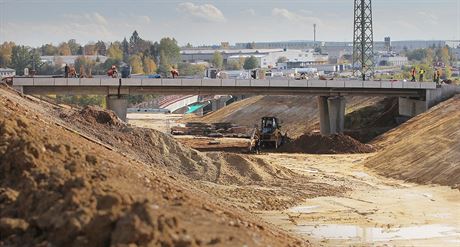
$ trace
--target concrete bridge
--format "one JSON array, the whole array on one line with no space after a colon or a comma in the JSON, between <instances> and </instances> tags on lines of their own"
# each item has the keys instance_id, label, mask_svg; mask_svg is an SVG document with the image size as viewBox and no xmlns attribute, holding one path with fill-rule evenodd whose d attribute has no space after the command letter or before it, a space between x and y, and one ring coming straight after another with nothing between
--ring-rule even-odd
<instances>
[{"instance_id":1,"label":"concrete bridge","mask_svg":"<svg viewBox=\"0 0 460 247\"><path fill-rule=\"evenodd\" d=\"M121 119L126 120L127 95L158 94L162 95L175 94L181 94L188 95L193 94L236 95L317 95L320 115L321 129L322 134L330 134L342 132L344 127L345 105L345 96L385 96L400 97L400 114L409 116L413 116L425 111L446 94L441 89L437 88L435 83L392 81L327 80L292 80L285 78L259 80L227 79L158 79L136 78L119 79L105 78L61 78L39 77L30 78L15 77L12 86L26 94L41 95L107 95L107 107L115 112ZM444 90L448 93L453 90Z\"/></svg>"}]
</instances>

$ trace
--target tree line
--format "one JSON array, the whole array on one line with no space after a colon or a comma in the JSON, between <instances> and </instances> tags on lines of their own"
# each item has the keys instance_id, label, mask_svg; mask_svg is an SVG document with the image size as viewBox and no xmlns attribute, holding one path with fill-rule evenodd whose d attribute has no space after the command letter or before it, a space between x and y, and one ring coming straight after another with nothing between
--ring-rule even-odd
<instances>
[{"instance_id":1,"label":"tree line","mask_svg":"<svg viewBox=\"0 0 460 247\"><path fill-rule=\"evenodd\" d=\"M86 73L91 72L91 74L105 74L108 69L113 65L127 64L132 67L132 73L137 74L150 74L159 73L165 75L174 67L177 67L180 63L180 48L174 38L165 37L158 42L154 42L142 39L139 35L137 31L134 31L130 38L108 43L100 41L83 45L78 43L73 39L63 42L56 46L52 44L45 44L39 47L31 47L22 45L18 45L13 42L5 42L0 45L0 67L9 67L15 69L18 74L22 75L25 68L33 69L38 74L62 74L62 61L54 61L57 66L41 61L40 56L78 56L74 65L76 70L83 68ZM86 56L107 56L108 58L103 64L97 57L94 61Z\"/></svg>"}]
</instances>

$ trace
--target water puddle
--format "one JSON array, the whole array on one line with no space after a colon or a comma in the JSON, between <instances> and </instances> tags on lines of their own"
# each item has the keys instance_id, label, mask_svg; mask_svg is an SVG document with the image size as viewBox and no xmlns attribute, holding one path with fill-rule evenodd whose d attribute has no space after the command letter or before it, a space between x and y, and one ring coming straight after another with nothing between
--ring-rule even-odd
<instances>
[{"instance_id":1,"label":"water puddle","mask_svg":"<svg viewBox=\"0 0 460 247\"><path fill-rule=\"evenodd\" d=\"M456 230L456 228L444 225L427 225L396 228L385 228L365 227L350 225L341 225L332 224L328 225L301 225L295 226L292 230L300 234L304 234L315 238L322 239L350 240L369 243L378 241L377 242L397 240L433 239L434 238L447 237L456 239L460 238L460 232Z\"/></svg>"}]
</instances>

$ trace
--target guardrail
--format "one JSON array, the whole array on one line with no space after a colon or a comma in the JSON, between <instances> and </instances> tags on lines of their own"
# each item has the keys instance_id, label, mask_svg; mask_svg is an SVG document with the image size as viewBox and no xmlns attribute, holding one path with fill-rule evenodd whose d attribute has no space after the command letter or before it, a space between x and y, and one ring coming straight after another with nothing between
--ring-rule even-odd
<instances>
[{"instance_id":1,"label":"guardrail","mask_svg":"<svg viewBox=\"0 0 460 247\"><path fill-rule=\"evenodd\" d=\"M13 86L79 86L92 87L109 86L118 87L121 79L121 86L126 87L220 87L253 87L308 88L356 88L409 89L436 89L436 84L429 82L386 81L363 81L341 80L302 80L280 79L267 79L263 80L243 79L160 79L138 78L117 79L107 78L22 78L18 77L13 79Z\"/></svg>"}]
</instances>

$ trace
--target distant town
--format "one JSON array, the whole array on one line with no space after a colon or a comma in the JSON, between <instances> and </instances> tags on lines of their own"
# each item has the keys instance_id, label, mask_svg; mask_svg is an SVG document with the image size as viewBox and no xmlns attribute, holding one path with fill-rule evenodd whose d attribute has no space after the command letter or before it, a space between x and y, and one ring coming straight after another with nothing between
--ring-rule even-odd
<instances>
[{"instance_id":1,"label":"distant town","mask_svg":"<svg viewBox=\"0 0 460 247\"><path fill-rule=\"evenodd\" d=\"M118 68L129 67L129 76L164 77L172 77L171 71L175 69L180 77L193 78L251 78L251 74L251 70L260 70L252 78L275 77L285 77L303 79L326 77L353 77L353 42L299 41L273 42L251 42L231 44L224 42L218 45L200 46L187 45L180 47L174 38L163 38L158 42L146 41L135 30L130 38L122 41L108 42L100 41L83 45L73 39L56 45L46 44L34 48L8 42L3 43L0 47L0 76L4 77L30 75L64 75L64 66L69 66L74 72L71 76L82 77L104 76L114 65ZM422 70L427 74L424 79L433 80L435 71L439 71L443 80L459 80L460 40L434 40L392 41L390 36L381 41L374 41L375 79L411 79L411 69Z\"/></svg>"}]
</instances>

